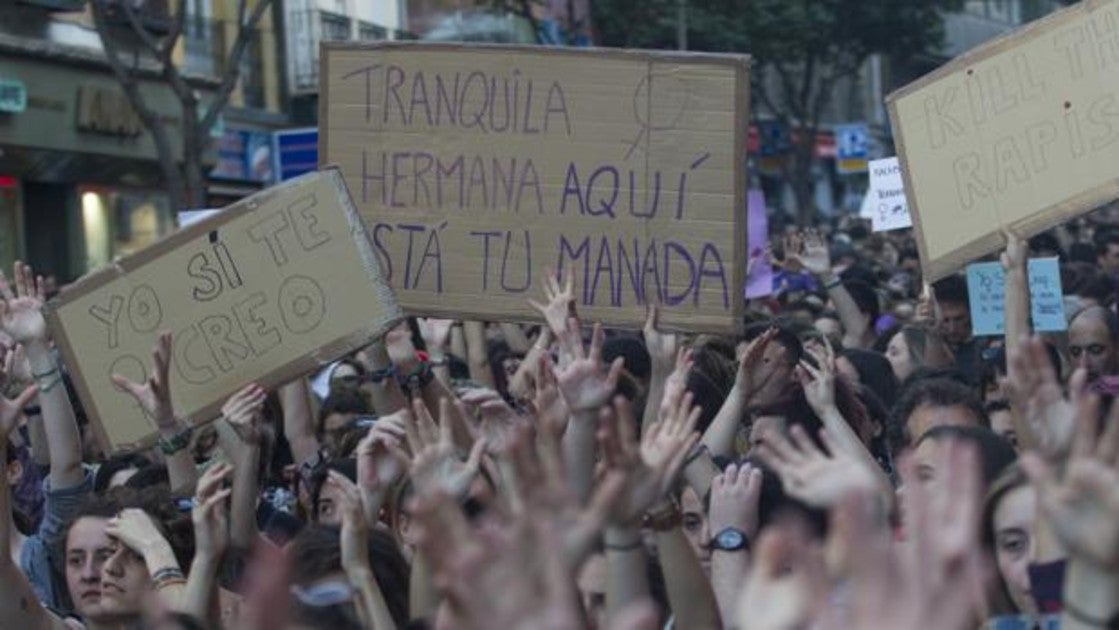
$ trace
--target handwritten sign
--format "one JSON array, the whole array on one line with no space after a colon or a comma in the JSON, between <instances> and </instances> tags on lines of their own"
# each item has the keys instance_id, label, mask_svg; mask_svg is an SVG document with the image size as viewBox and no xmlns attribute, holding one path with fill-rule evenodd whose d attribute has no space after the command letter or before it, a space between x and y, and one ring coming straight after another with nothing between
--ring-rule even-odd
<instances>
[{"instance_id":1,"label":"handwritten sign","mask_svg":"<svg viewBox=\"0 0 1119 630\"><path fill-rule=\"evenodd\" d=\"M495 320L535 320L539 316L526 305L547 269L574 270L579 312L587 319L618 327L640 327L648 304L661 304L661 322L673 329L729 332L741 325L746 262L746 196L745 157L748 105L748 57L728 56L449 45L392 42L371 44L327 43L323 49L320 160L340 165L371 234L373 246L401 302L408 313Z\"/></svg>"},{"instance_id":2,"label":"handwritten sign","mask_svg":"<svg viewBox=\"0 0 1119 630\"><path fill-rule=\"evenodd\" d=\"M1004 247L1003 227L1028 237L1119 196L1119 180L1114 173L1119 157L1119 56L1119 3L1101 0L1085 0L964 55L888 97L892 126L902 164L924 272L932 280L951 273L967 261Z\"/></svg>"},{"instance_id":3,"label":"handwritten sign","mask_svg":"<svg viewBox=\"0 0 1119 630\"><path fill-rule=\"evenodd\" d=\"M986 262L967 265L967 277L973 332L977 336L1003 335L1005 331L1005 272L1000 262ZM1067 330L1058 260L1054 258L1029 259L1027 266L1027 272L1030 297L1030 306L1033 329L1039 332L1056 332Z\"/></svg>"},{"instance_id":4,"label":"handwritten sign","mask_svg":"<svg viewBox=\"0 0 1119 630\"><path fill-rule=\"evenodd\" d=\"M157 429L129 396L115 389L109 377L115 373L143 382L151 365L151 348L160 331L173 332L173 356L170 381L176 414L194 424L212 420L227 397L250 381L272 388L371 341L402 317L337 169L327 169L258 193L138 253L81 279L49 304L48 319L85 406L105 442L118 451L152 444Z\"/></svg>"},{"instance_id":5,"label":"handwritten sign","mask_svg":"<svg viewBox=\"0 0 1119 630\"><path fill-rule=\"evenodd\" d=\"M773 269L766 252L768 241L768 225L767 210L764 191L760 189L749 189L748 194L747 236L749 261L745 296L748 300L772 295L773 290Z\"/></svg>"},{"instance_id":6,"label":"handwritten sign","mask_svg":"<svg viewBox=\"0 0 1119 630\"><path fill-rule=\"evenodd\" d=\"M872 225L872 230L876 232L907 228L911 227L912 223L905 194L905 189L900 165L897 157L885 158L869 162L870 188L868 193Z\"/></svg>"}]
</instances>

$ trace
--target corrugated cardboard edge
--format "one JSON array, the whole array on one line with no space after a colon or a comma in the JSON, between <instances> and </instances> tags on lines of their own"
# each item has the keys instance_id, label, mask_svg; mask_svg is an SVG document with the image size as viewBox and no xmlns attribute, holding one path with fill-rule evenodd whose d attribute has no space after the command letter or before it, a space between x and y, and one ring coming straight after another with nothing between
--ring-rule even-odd
<instances>
[{"instance_id":1,"label":"corrugated cardboard edge","mask_svg":"<svg viewBox=\"0 0 1119 630\"><path fill-rule=\"evenodd\" d=\"M57 313L57 309L95 290L158 257L257 209L272 197L300 184L306 179L327 176L335 188L347 216L351 237L360 254L377 298L385 304L386 315L381 321L373 321L365 328L340 337L319 348L316 352L276 368L254 381L268 390L299 378L315 369L379 338L404 318L394 294L382 276L362 223L338 168L330 167L285 182L241 200L214 216L168 236L146 249L93 272L65 289L46 306L45 313L49 326L67 367L77 365L76 354ZM71 372L71 376L87 415L99 440L114 453L152 447L158 438L153 422L153 433L137 442L113 444L104 425L105 419L95 403L87 379L81 373ZM195 426L202 426L217 418L225 399L242 387L237 384L207 407L179 418Z\"/></svg>"},{"instance_id":2,"label":"corrugated cardboard edge","mask_svg":"<svg viewBox=\"0 0 1119 630\"><path fill-rule=\"evenodd\" d=\"M922 210L915 197L903 132L899 124L896 102L956 72L965 71L970 66L1007 51L1023 39L1035 37L1117 0L1084 0L1079 3L1055 12L984 44L950 61L934 71L890 93L885 99L898 155L901 164L906 197L913 223L923 275L927 281L931 282L956 273L970 261L1006 247L1005 237L997 233L980 237L935 259L931 259L926 244L922 227ZM1033 218L1004 226L1020 238L1028 238L1075 217L1119 196L1119 178L1079 194Z\"/></svg>"},{"instance_id":3,"label":"corrugated cardboard edge","mask_svg":"<svg viewBox=\"0 0 1119 630\"><path fill-rule=\"evenodd\" d=\"M321 169L327 164L328 146L329 97L330 59L332 52L407 50L444 52L460 50L479 50L493 52L560 55L590 58L619 58L634 61L718 64L734 67L739 84L735 99L735 147L741 151L740 159L735 160L735 205L740 211L735 217L730 293L731 305L730 313L717 324L689 326L682 312L678 317L662 315L664 331L689 333L740 334L744 327L745 303L744 293L746 264L748 259L746 227L747 200L746 191L747 180L746 159L749 112L751 55L740 54L597 48L579 48L551 46L399 41L354 42L342 41L322 41L320 45L319 96L319 164ZM451 319L489 318L492 314L460 309L444 310L437 308L424 308L422 313L407 314ZM645 317L624 317L624 311L616 311L620 317L601 316L595 320L607 327L623 329L640 329ZM511 314L501 320L507 322L539 324L539 319L527 314Z\"/></svg>"}]
</instances>

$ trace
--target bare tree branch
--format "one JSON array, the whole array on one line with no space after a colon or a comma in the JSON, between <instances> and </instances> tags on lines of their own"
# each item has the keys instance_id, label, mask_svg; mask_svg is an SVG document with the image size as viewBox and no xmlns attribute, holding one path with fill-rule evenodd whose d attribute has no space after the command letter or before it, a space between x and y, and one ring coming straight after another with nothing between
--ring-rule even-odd
<instances>
[{"instance_id":1,"label":"bare tree branch","mask_svg":"<svg viewBox=\"0 0 1119 630\"><path fill-rule=\"evenodd\" d=\"M139 19L131 2L119 2L118 5L122 7L130 25L140 40L151 53L159 59L161 47L157 39L149 33Z\"/></svg>"},{"instance_id":2,"label":"bare tree branch","mask_svg":"<svg viewBox=\"0 0 1119 630\"><path fill-rule=\"evenodd\" d=\"M130 104L146 128L151 132L158 156L165 173L170 179L176 171L177 167L172 141L159 116L149 106L139 88L139 84L134 72L135 68L130 70L122 59L117 45L109 31L109 27L106 17L106 0L91 0L93 19L109 65L121 86ZM180 182L169 181L168 183L176 203L180 203L183 193ZM134 64L138 64L138 56L134 56Z\"/></svg>"},{"instance_id":3,"label":"bare tree branch","mask_svg":"<svg viewBox=\"0 0 1119 630\"><path fill-rule=\"evenodd\" d=\"M240 77L240 62L256 30L257 25L270 4L272 0L259 0L247 22L241 19L245 13L247 0L240 0L238 8L239 22L237 36L226 63L225 74L223 81L208 108L199 127L206 132L214 125L218 116L227 104L233 89L236 85Z\"/></svg>"},{"instance_id":4,"label":"bare tree branch","mask_svg":"<svg viewBox=\"0 0 1119 630\"><path fill-rule=\"evenodd\" d=\"M163 43L163 47L159 55L161 59L170 59L174 49L184 30L186 16L188 3L186 0L179 0L171 27Z\"/></svg>"}]
</instances>

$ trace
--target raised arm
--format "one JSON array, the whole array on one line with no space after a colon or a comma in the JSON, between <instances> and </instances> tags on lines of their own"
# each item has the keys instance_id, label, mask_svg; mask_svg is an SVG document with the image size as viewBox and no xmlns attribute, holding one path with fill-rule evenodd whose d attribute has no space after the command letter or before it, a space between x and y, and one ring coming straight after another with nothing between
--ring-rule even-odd
<instances>
[{"instance_id":1,"label":"raised arm","mask_svg":"<svg viewBox=\"0 0 1119 630\"><path fill-rule=\"evenodd\" d=\"M49 444L50 480L52 489L71 488L83 482L84 476L81 466L81 450L80 435L71 404L64 385L60 368L51 350L46 322L41 313L45 295L43 279L35 277L31 268L17 261L14 270L15 293L0 272L0 327L25 349L31 372L39 391L39 401L43 416L44 430Z\"/></svg>"},{"instance_id":2,"label":"raised arm","mask_svg":"<svg viewBox=\"0 0 1119 630\"><path fill-rule=\"evenodd\" d=\"M260 424L262 411L267 395L264 389L255 384L251 384L232 396L222 408L222 416L216 423L220 447L233 465L232 498L228 519L231 523L229 535L230 542L235 549L250 551L257 538L256 514L259 492L259 467L261 452Z\"/></svg>"},{"instance_id":3,"label":"raised arm","mask_svg":"<svg viewBox=\"0 0 1119 630\"><path fill-rule=\"evenodd\" d=\"M495 388L494 380L487 350L487 345L485 337L485 323L476 321L467 321L463 323L466 346L467 358L471 379L475 382L490 388Z\"/></svg>"},{"instance_id":4,"label":"raised arm","mask_svg":"<svg viewBox=\"0 0 1119 630\"><path fill-rule=\"evenodd\" d=\"M758 509L761 491L762 471L747 464L740 466L731 464L724 472L715 477L712 487L708 520L711 537L718 538L721 533L730 532L727 542L732 542L736 535L741 536L743 545L715 546L712 550L711 575L712 586L721 616L725 625L731 625L736 612L737 600L742 584L746 579L750 564L750 550L758 532Z\"/></svg>"},{"instance_id":5,"label":"raised arm","mask_svg":"<svg viewBox=\"0 0 1119 630\"><path fill-rule=\"evenodd\" d=\"M445 385L449 387L451 383L450 372L447 353L447 348L450 335L455 322L449 319L421 318L417 321L435 377Z\"/></svg>"},{"instance_id":6,"label":"raised arm","mask_svg":"<svg viewBox=\"0 0 1119 630\"><path fill-rule=\"evenodd\" d=\"M228 500L232 491L221 487L223 481L227 480L234 470L230 465L222 463L211 467L200 477L192 510L192 518L195 537L195 553L182 597L176 607L179 611L189 615L209 626L215 621L211 617L211 604L216 587L222 558L230 543Z\"/></svg>"},{"instance_id":7,"label":"raised arm","mask_svg":"<svg viewBox=\"0 0 1119 630\"><path fill-rule=\"evenodd\" d=\"M170 365L172 354L172 336L170 332L161 332L152 351L153 360L151 372L143 383L137 383L117 374L112 375L113 382L122 391L132 396L148 416L156 423L160 436L160 449L165 453L171 489L175 492L186 493L192 492L197 476L189 446L192 426L176 418L172 403L170 384Z\"/></svg>"},{"instance_id":8,"label":"raised arm","mask_svg":"<svg viewBox=\"0 0 1119 630\"><path fill-rule=\"evenodd\" d=\"M282 409L284 432L291 446L293 457L298 465L307 462L319 454L320 444L315 433L315 425L309 388L305 377L301 377L280 387L278 391Z\"/></svg>"},{"instance_id":9,"label":"raised arm","mask_svg":"<svg viewBox=\"0 0 1119 630\"><path fill-rule=\"evenodd\" d=\"M1029 296L1026 263L1028 249L1021 239L1010 232L1006 232L1007 248L1000 258L1005 274L1005 289L1004 293L1005 307L1005 324L1004 337L1006 346L1022 338L1031 334ZM1008 376L1014 368L1008 362Z\"/></svg>"},{"instance_id":10,"label":"raised arm","mask_svg":"<svg viewBox=\"0 0 1119 630\"><path fill-rule=\"evenodd\" d=\"M362 511L358 487L336 471L331 471L327 482L337 489L342 499L341 510L343 519L340 537L342 567L350 583L355 589L358 614L365 627L380 630L395 630L396 625L370 564L368 550L368 527Z\"/></svg>"},{"instance_id":11,"label":"raised arm","mask_svg":"<svg viewBox=\"0 0 1119 630\"><path fill-rule=\"evenodd\" d=\"M0 628L41 628L50 623L54 627L64 627L59 624L54 626L55 619L41 606L26 577L12 558L12 545L14 521L11 517L12 509L9 483L0 483ZM16 399L12 400L0 396L0 455L7 457L10 435L18 423L22 408L37 394L33 386L24 390Z\"/></svg>"},{"instance_id":12,"label":"raised arm","mask_svg":"<svg viewBox=\"0 0 1119 630\"><path fill-rule=\"evenodd\" d=\"M387 416L407 407L407 401L396 378L396 371L383 338L373 343L358 355L369 373L361 388L369 394L375 413L380 416Z\"/></svg>"},{"instance_id":13,"label":"raised arm","mask_svg":"<svg viewBox=\"0 0 1119 630\"><path fill-rule=\"evenodd\" d=\"M786 246L786 259L799 263L805 269L817 277L827 291L843 324L845 333L843 341L844 347L866 349L872 340L868 338L867 331L873 322L861 311L848 290L844 286L841 280L833 270L827 244L816 230L811 230L805 235L790 239Z\"/></svg>"},{"instance_id":14,"label":"raised arm","mask_svg":"<svg viewBox=\"0 0 1119 630\"><path fill-rule=\"evenodd\" d=\"M715 418L703 434L702 443L712 455L729 456L733 454L733 446L749 401L773 374L773 367L763 361L762 358L769 343L776 337L777 329L770 329L750 343L739 359L735 383Z\"/></svg>"},{"instance_id":15,"label":"raised arm","mask_svg":"<svg viewBox=\"0 0 1119 630\"><path fill-rule=\"evenodd\" d=\"M690 356L685 357L678 352L678 341L675 334L661 332L659 328L659 312L656 306L650 306L643 332L645 344L651 360L651 369L645 409L641 419L642 432L658 419L661 403L665 396L667 381L672 377L677 378L676 385L686 387L686 380L691 367ZM688 361L686 366L681 365L680 361Z\"/></svg>"}]
</instances>

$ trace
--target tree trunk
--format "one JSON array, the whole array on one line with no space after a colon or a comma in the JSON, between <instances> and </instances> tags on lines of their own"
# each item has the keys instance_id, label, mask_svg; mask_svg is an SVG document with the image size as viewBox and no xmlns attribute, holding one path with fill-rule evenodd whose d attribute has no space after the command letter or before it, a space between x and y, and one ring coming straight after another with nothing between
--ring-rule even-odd
<instances>
[{"instance_id":1,"label":"tree trunk","mask_svg":"<svg viewBox=\"0 0 1119 630\"><path fill-rule=\"evenodd\" d=\"M203 157L209 141L208 131L200 129L198 105L194 103L183 103L182 141L183 156L182 169L186 192L184 200L186 206L179 209L201 209L206 207L206 176L203 170Z\"/></svg>"},{"instance_id":2,"label":"tree trunk","mask_svg":"<svg viewBox=\"0 0 1119 630\"><path fill-rule=\"evenodd\" d=\"M814 182L812 174L812 168L815 146L815 131L801 128L800 136L793 149L793 165L790 175L790 183L793 189L796 206L798 223L803 227L809 227L815 223L817 216L814 195ZM811 136L807 136L809 131L813 131Z\"/></svg>"}]
</instances>

